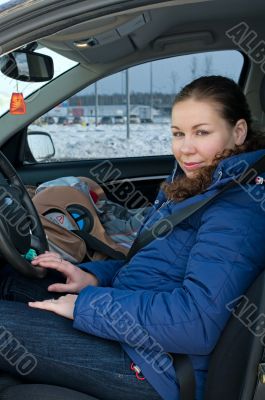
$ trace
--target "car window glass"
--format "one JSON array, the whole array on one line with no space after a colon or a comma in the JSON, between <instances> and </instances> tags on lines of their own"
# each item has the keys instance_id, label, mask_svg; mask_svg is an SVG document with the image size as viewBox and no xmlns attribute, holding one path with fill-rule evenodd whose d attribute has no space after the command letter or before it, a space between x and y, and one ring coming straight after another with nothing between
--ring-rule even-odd
<instances>
[{"instance_id":1,"label":"car window glass","mask_svg":"<svg viewBox=\"0 0 265 400\"><path fill-rule=\"evenodd\" d=\"M174 57L142 64L120 72L100 80L95 84L89 86L51 110L36 121L29 127L30 131L43 131L50 134L55 150L54 156L40 159L35 155L37 162L71 160L111 158L162 155L171 154L171 143L170 122L171 106L177 92L186 84L199 76L208 75L223 75L231 78L238 82L243 65L243 56L238 51L217 51L219 52L204 53Z\"/></svg>"}]
</instances>

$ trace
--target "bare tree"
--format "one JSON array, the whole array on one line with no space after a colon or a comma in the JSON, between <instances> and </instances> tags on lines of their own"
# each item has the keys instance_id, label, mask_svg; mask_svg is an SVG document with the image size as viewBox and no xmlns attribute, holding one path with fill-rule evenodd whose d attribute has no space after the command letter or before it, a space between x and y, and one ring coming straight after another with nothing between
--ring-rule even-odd
<instances>
[{"instance_id":1,"label":"bare tree","mask_svg":"<svg viewBox=\"0 0 265 400\"><path fill-rule=\"evenodd\" d=\"M177 91L177 87L178 75L176 71L172 71L171 74L172 88L172 92L173 96L175 96Z\"/></svg>"},{"instance_id":2,"label":"bare tree","mask_svg":"<svg viewBox=\"0 0 265 400\"><path fill-rule=\"evenodd\" d=\"M194 55L192 58L191 69L192 80L194 80L197 76L197 67L198 69L197 59Z\"/></svg>"},{"instance_id":3,"label":"bare tree","mask_svg":"<svg viewBox=\"0 0 265 400\"><path fill-rule=\"evenodd\" d=\"M208 54L207 56L206 54L205 61L205 75L210 75L211 72L212 74L212 56Z\"/></svg>"}]
</instances>

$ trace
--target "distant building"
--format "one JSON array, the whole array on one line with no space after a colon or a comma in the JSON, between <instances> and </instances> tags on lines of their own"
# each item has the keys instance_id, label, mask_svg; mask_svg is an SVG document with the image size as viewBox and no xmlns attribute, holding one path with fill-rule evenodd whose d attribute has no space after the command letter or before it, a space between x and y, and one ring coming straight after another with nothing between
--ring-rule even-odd
<instances>
[{"instance_id":1,"label":"distant building","mask_svg":"<svg viewBox=\"0 0 265 400\"><path fill-rule=\"evenodd\" d=\"M130 114L138 117L141 121L145 122L151 121L154 117L160 116L160 111L152 107L143 105L133 105L130 109ZM113 117L117 116L126 117L126 105L122 104L123 105L98 105L98 117L100 118L109 116ZM67 108L68 116L78 116L91 117L95 117L95 106L71 106ZM54 116L55 110L51 110L48 115Z\"/></svg>"}]
</instances>

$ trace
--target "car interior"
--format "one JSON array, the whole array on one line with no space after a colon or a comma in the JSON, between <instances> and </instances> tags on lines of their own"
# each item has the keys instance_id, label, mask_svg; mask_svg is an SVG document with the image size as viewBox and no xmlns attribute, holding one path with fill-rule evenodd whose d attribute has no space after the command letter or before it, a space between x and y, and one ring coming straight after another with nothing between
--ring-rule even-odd
<instances>
[{"instance_id":1,"label":"car interior","mask_svg":"<svg viewBox=\"0 0 265 400\"><path fill-rule=\"evenodd\" d=\"M34 228L27 226L24 240L20 241L6 228L5 221L0 218L0 252L3 260L27 276L34 274L41 279L44 275L41 269L32 268L29 262L20 255L29 247L35 247L41 253L49 247L39 218L25 187L35 187L45 182L65 176L82 176L94 179L91 170L107 160L120 172L118 178L110 176L104 183L104 189L108 198L117 202L112 190L123 182L133 183L136 192L140 193L151 203L155 200L160 184L174 169L174 159L170 151L158 150L154 153L131 156L121 152L121 145L105 141L105 145L117 149L114 157L108 156L97 143L97 156L92 152L94 135L102 136L104 131L96 130L105 125L111 134L117 125L126 134L127 125L132 124L137 128L131 128L130 135L136 134L139 125L144 133L137 142L140 148L150 141L146 129L155 130L155 124L149 116L150 127L142 123L139 115L124 108L124 114L110 114L110 107L102 117L102 123L97 126L91 115L72 115L72 124L57 106L66 101L70 104L75 95L89 87L93 88L89 93L93 93L96 83L132 68L173 58L178 72L178 76L171 75L170 87L186 73L178 64L177 58L202 54L220 53L215 70L208 71L209 75L223 72L229 76L234 67L232 56L223 52L236 52L241 58L235 77L245 93L255 120L260 129L264 128L265 102L265 27L264 23L265 3L261 0L197 0L113 1L109 0L87 1L56 1L50 0L35 2L8 2L0 7L0 34L1 58L13 54L18 50L25 53L40 52L47 48L52 54L63 58L60 62L61 71L56 77L43 81L36 89L33 83L26 98L27 113L13 116L9 110L9 103L13 92L19 91L22 79L17 79L17 75L4 83L8 86L5 102L0 96L0 163L1 181L12 198L23 203L27 215L34 216L38 223ZM211 357L205 395L205 400L261 400L265 395L265 357L261 338L255 335L232 315ZM93 397L64 388L27 382L21 386L4 374L0 375L0 397L9 400L24 397L30 400L63 399L93 399ZM246 293L247 299L256 305L255 316L265 313L265 274L263 273ZM37 144L40 136L46 136L52 143L49 157L39 160L30 146L30 140L35 134ZM92 139L85 156L78 157L79 147L74 139L67 141L67 135L74 130L81 135L87 128ZM170 102L165 105L163 97L158 108L167 116L167 126L160 123L157 136L164 134L170 136ZM63 142L67 142L68 155L60 151ZM196 65L194 61L190 65L190 76L194 76ZM5 79L4 68L1 62L1 80ZM127 197L117 199L123 206ZM64 59L69 61L69 65L63 70ZM76 146L77 157L70 158ZM126 203L126 207L135 207L132 201ZM63 137L59 143L56 138L60 133ZM82 107L79 103L73 110ZM243 304L238 312L244 310ZM80 128L83 121L87 124Z\"/></svg>"}]
</instances>

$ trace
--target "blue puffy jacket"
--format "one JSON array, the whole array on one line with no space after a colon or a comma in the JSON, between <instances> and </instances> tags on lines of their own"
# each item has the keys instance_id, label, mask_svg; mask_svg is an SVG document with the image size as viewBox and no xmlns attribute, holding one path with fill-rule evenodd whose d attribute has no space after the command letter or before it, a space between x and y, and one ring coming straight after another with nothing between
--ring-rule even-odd
<instances>
[{"instance_id":1,"label":"blue puffy jacket","mask_svg":"<svg viewBox=\"0 0 265 400\"><path fill-rule=\"evenodd\" d=\"M179 390L171 360L167 352L188 354L195 370L196 388L196 400L202 399L210 354L214 348L220 335L226 324L230 314L226 306L231 301L244 293L264 267L265 253L264 239L265 217L265 187L252 182L241 187L239 185L221 194L209 205L201 209L181 223L168 235L162 239L156 239L143 248L127 263L113 260L82 264L81 267L93 273L99 279L100 287L87 287L81 291L76 302L74 313L74 327L85 332L107 339L119 341L132 360L140 367L144 375L164 400L179 400ZM158 196L153 210L143 228L150 226L158 219L179 211L187 206L211 195L235 176L239 176L246 168L265 154L265 150L259 150L230 157L221 161L213 174L212 184L202 193L180 202L167 202L162 191Z\"/></svg>"}]
</instances>

